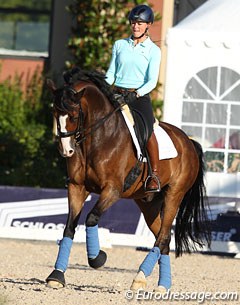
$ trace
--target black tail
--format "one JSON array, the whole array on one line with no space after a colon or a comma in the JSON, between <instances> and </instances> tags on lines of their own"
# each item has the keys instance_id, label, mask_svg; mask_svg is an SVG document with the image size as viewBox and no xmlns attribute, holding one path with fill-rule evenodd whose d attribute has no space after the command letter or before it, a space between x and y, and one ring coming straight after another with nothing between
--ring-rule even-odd
<instances>
[{"instance_id":1,"label":"black tail","mask_svg":"<svg viewBox=\"0 0 240 305\"><path fill-rule=\"evenodd\" d=\"M192 140L193 143L198 155L199 159L199 171L196 180L190 190L186 194L180 206L176 220L175 238L176 250L176 257L182 255L183 251L191 252L192 250L196 250L196 246L203 247L205 243L210 247L211 239L210 235L209 222L207 216L208 203L207 199L205 186L204 181L204 176L205 170L202 147L198 142Z\"/></svg>"}]
</instances>

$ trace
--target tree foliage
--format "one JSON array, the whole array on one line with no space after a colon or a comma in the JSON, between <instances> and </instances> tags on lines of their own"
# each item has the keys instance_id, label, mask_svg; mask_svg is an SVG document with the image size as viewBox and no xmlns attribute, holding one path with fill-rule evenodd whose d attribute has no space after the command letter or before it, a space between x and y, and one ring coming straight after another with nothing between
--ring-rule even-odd
<instances>
[{"instance_id":1,"label":"tree foliage","mask_svg":"<svg viewBox=\"0 0 240 305\"><path fill-rule=\"evenodd\" d=\"M68 46L72 52L73 56L73 60L71 62L67 62L67 66L70 67L76 65L86 69L91 69L96 68L103 71L106 71L110 62L111 56L111 49L115 40L125 37L128 37L130 33L129 31L128 14L133 7L138 4L146 3L146 1L141 1L141 0L129 2L128 0L73 0L72 4L67 8L73 18L74 24Z\"/></svg>"},{"instance_id":2,"label":"tree foliage","mask_svg":"<svg viewBox=\"0 0 240 305\"><path fill-rule=\"evenodd\" d=\"M42 77L37 71L28 84L26 92L22 89L21 78L17 76L13 79L8 79L0 84L0 168L0 184L13 185L18 186L25 185L29 186L62 187L65 179L63 167L53 139L51 125L48 123L51 116L50 106L48 102L50 97L43 98L42 91ZM42 100L46 100L45 104Z\"/></svg>"}]
</instances>

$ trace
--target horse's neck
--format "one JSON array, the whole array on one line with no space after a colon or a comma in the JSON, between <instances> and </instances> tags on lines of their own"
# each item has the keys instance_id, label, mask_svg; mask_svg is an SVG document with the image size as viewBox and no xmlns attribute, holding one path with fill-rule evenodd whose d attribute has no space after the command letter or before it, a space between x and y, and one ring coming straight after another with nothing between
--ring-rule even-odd
<instances>
[{"instance_id":1,"label":"horse's neck","mask_svg":"<svg viewBox=\"0 0 240 305\"><path fill-rule=\"evenodd\" d=\"M101 118L105 115L109 114L114 109L110 102L98 88L94 85L90 85L86 87L86 97L88 108L88 114L93 114L95 119Z\"/></svg>"},{"instance_id":2,"label":"horse's neck","mask_svg":"<svg viewBox=\"0 0 240 305\"><path fill-rule=\"evenodd\" d=\"M85 127L90 133L86 140L83 149L83 155L85 155L86 164L87 168L89 164L93 171L97 170L93 164L99 164L99 161L106 161L106 158L112 160L113 164L117 164L119 161L123 166L123 168L127 168L127 172L129 172L131 167L135 166L136 160L133 144L128 128L120 111L115 111L115 109L101 91L94 88L89 88L86 93L85 98L88 106L86 119L85 123ZM103 166L105 169L106 164L110 164L107 162L103 162ZM91 126L91 132L87 127Z\"/></svg>"},{"instance_id":3,"label":"horse's neck","mask_svg":"<svg viewBox=\"0 0 240 305\"><path fill-rule=\"evenodd\" d=\"M117 111L110 102L104 95L101 91L93 86L87 88L87 90L85 95L85 99L87 103L87 114L85 124L85 129L89 126L93 126L95 136L97 134L105 139L107 138L110 139L115 135L118 139L121 134L121 138L125 136L128 132L126 125L120 111ZM101 135L102 130L105 132ZM115 138L112 139L115 141Z\"/></svg>"}]
</instances>

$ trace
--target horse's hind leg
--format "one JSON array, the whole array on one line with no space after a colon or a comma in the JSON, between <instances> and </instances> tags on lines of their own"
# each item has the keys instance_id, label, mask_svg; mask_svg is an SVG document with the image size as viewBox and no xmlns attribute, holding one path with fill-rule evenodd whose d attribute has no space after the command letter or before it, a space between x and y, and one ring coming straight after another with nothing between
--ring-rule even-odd
<instances>
[{"instance_id":1,"label":"horse's hind leg","mask_svg":"<svg viewBox=\"0 0 240 305\"><path fill-rule=\"evenodd\" d=\"M146 222L149 228L154 235L156 240L160 230L161 224L160 212L162 207L162 199L161 194L155 198L150 202L146 202L139 200L135 200L144 216ZM150 275L160 255L159 247L154 247L149 253L144 261L139 268L138 272L134 279L130 288L132 290L144 289L147 285L146 277Z\"/></svg>"},{"instance_id":2,"label":"horse's hind leg","mask_svg":"<svg viewBox=\"0 0 240 305\"><path fill-rule=\"evenodd\" d=\"M143 203L142 205L137 202L141 209L144 215L146 221L150 230L152 231L156 238L156 241L153 248L150 251L139 268L137 275L134 279L131 288L133 290L135 290L146 287L146 279L152 272L154 267L157 262L159 263L159 277L158 286L155 291L163 293L170 289L171 285L171 276L170 259L169 254L170 248L169 246L171 238L171 230L172 224L184 195L184 192L180 192L177 186L175 190L173 186L172 188L167 191L164 199L164 203L159 202L156 200L150 203ZM161 204L163 204L163 210L161 210ZM162 217L160 219L160 212L162 213Z\"/></svg>"},{"instance_id":3,"label":"horse's hind leg","mask_svg":"<svg viewBox=\"0 0 240 305\"><path fill-rule=\"evenodd\" d=\"M155 247L158 247L160 250L160 256L158 260L159 266L159 276L158 285L155 291L163 293L170 289L172 284L171 273L170 258L169 254L170 250L171 232L172 225L175 217L176 217L179 207L182 201L185 194L183 185L180 191L179 186L175 185L170 187L166 195L165 200L163 211L162 222L160 231L155 243Z\"/></svg>"},{"instance_id":4,"label":"horse's hind leg","mask_svg":"<svg viewBox=\"0 0 240 305\"><path fill-rule=\"evenodd\" d=\"M70 183L68 187L68 194L69 210L68 217L65 229L63 234L63 238L60 243L57 259L55 264L55 268L51 274L50 274L46 280L48 287L55 288L62 288L65 284L65 279L64 274L67 269L71 249L75 232L84 202L88 194L83 186L75 185Z\"/></svg>"}]
</instances>

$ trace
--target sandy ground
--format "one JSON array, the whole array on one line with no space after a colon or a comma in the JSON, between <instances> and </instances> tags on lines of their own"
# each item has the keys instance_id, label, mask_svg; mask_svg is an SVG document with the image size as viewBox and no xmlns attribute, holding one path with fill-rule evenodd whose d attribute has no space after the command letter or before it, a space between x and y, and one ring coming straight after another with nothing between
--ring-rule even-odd
<instances>
[{"instance_id":1,"label":"sandy ground","mask_svg":"<svg viewBox=\"0 0 240 305\"><path fill-rule=\"evenodd\" d=\"M132 300L127 299L126 294L139 267L148 252L138 251L134 248L116 247L105 250L109 256L105 266L99 270L94 270L88 267L85 248L85 244L74 243L70 258L69 267L65 274L67 286L59 290L48 288L45 284L45 279L50 273L55 262L58 246L52 242L29 241L0 239L0 304L28 305L49 304L63 305L73 304L90 305L94 304L103 305L113 304L115 305L143 303L150 304L208 304L226 305L230 304L239 305L240 301L222 300L215 300L202 302L202 292L216 293L237 292L240 296L240 260L231 258L205 255L201 254L186 254L177 260L171 252L173 283L171 293L176 295L184 292L185 300L171 300L160 301L159 294L153 295L152 291L156 287L158 275L158 264L148 279L147 293L134 294ZM193 300L187 300L189 294ZM198 301L196 296L198 292Z\"/></svg>"}]
</instances>

